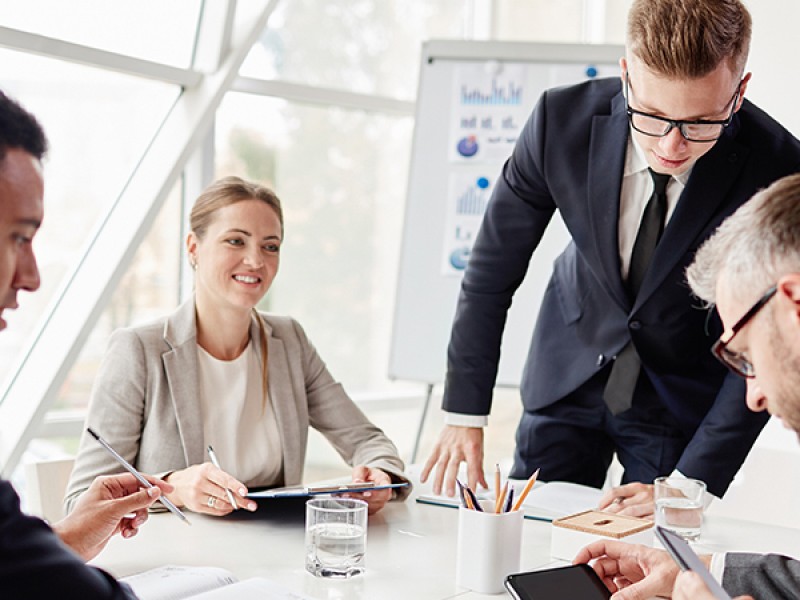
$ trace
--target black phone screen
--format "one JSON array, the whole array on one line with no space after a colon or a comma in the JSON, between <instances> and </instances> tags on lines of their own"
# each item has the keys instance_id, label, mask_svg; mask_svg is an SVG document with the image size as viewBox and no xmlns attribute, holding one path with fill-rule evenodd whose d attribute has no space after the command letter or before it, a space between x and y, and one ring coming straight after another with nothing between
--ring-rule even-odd
<instances>
[{"instance_id":1,"label":"black phone screen","mask_svg":"<svg viewBox=\"0 0 800 600\"><path fill-rule=\"evenodd\" d=\"M585 564L580 564L544 570L508 575L505 584L512 596L520 600L560 600L566 598L577 600L606 600L612 595L591 567Z\"/></svg>"}]
</instances>

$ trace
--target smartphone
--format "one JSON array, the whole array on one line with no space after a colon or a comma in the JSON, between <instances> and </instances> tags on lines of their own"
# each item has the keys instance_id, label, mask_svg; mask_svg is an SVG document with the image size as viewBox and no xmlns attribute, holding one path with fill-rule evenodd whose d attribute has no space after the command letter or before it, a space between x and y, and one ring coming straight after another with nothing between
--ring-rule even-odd
<instances>
[{"instance_id":1,"label":"smartphone","mask_svg":"<svg viewBox=\"0 0 800 600\"><path fill-rule=\"evenodd\" d=\"M656 536L668 552L683 571L689 570L699 574L716 599L721 600L731 600L731 598L711 574L701 560L685 540L670 530L665 529L660 526L655 526L655 532Z\"/></svg>"},{"instance_id":2,"label":"smartphone","mask_svg":"<svg viewBox=\"0 0 800 600\"><path fill-rule=\"evenodd\" d=\"M512 597L518 600L560 600L566 598L572 598L584 600L607 600L612 595L603 582L590 566L586 564L579 564L555 568L508 575L505 581L505 586Z\"/></svg>"}]
</instances>

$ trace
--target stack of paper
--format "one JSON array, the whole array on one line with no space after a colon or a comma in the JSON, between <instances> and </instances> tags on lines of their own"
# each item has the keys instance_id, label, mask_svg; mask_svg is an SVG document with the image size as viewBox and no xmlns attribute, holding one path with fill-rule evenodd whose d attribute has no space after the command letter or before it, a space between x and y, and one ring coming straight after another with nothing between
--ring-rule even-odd
<instances>
[{"instance_id":1,"label":"stack of paper","mask_svg":"<svg viewBox=\"0 0 800 600\"><path fill-rule=\"evenodd\" d=\"M130 586L140 600L240 600L254 598L261 600L312 600L305 595L291 591L269 580L257 577L240 581L230 572L222 568L168 565L120 579Z\"/></svg>"},{"instance_id":2,"label":"stack of paper","mask_svg":"<svg viewBox=\"0 0 800 600\"><path fill-rule=\"evenodd\" d=\"M523 503L525 518L537 520L550 521L554 519L579 512L596 508L602 495L602 490L574 483L556 481L547 483L537 482ZM459 507L459 501L457 497L421 493L417 498L418 503L452 507ZM478 490L477 495L480 500L495 500L495 493L489 490ZM526 482L525 480L509 480L514 487L515 497L520 494Z\"/></svg>"}]
</instances>

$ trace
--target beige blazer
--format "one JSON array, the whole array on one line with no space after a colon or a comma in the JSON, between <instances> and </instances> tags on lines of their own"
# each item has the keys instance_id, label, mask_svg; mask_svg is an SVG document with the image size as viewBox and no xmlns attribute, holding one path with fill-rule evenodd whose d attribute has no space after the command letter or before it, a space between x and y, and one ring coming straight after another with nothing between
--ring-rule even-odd
<instances>
[{"instance_id":1,"label":"beige blazer","mask_svg":"<svg viewBox=\"0 0 800 600\"><path fill-rule=\"evenodd\" d=\"M195 306L192 298L166 318L140 327L121 329L114 332L93 386L87 423L127 460L144 473L163 474L206 461L198 383ZM299 324L289 317L262 314L268 338L269 388L280 432L284 486L302 483L309 425L321 432L349 465L366 465L384 470L395 480L405 481L402 462L394 445L381 430L370 422L331 375ZM65 505L69 512L77 498L97 476L122 472L121 468L93 438L84 432L67 490ZM252 340L260 339L259 326L253 321L250 333ZM260 360L262 344L254 344Z\"/></svg>"}]
</instances>

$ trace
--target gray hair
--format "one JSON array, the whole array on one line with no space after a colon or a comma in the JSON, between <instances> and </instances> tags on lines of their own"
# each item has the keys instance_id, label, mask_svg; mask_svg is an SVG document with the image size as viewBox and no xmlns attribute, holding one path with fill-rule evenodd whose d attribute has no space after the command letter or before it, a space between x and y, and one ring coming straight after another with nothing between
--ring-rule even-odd
<instances>
[{"instance_id":1,"label":"gray hair","mask_svg":"<svg viewBox=\"0 0 800 600\"><path fill-rule=\"evenodd\" d=\"M735 289L731 290L737 299L748 302L775 283L783 275L790 272L800 272L800 173L782 178L756 194L723 222L717 230L699 249L692 264L686 270L687 279L695 295L709 304L716 303L716 289L718 281L723 275L727 281L735 282Z\"/></svg>"}]
</instances>

